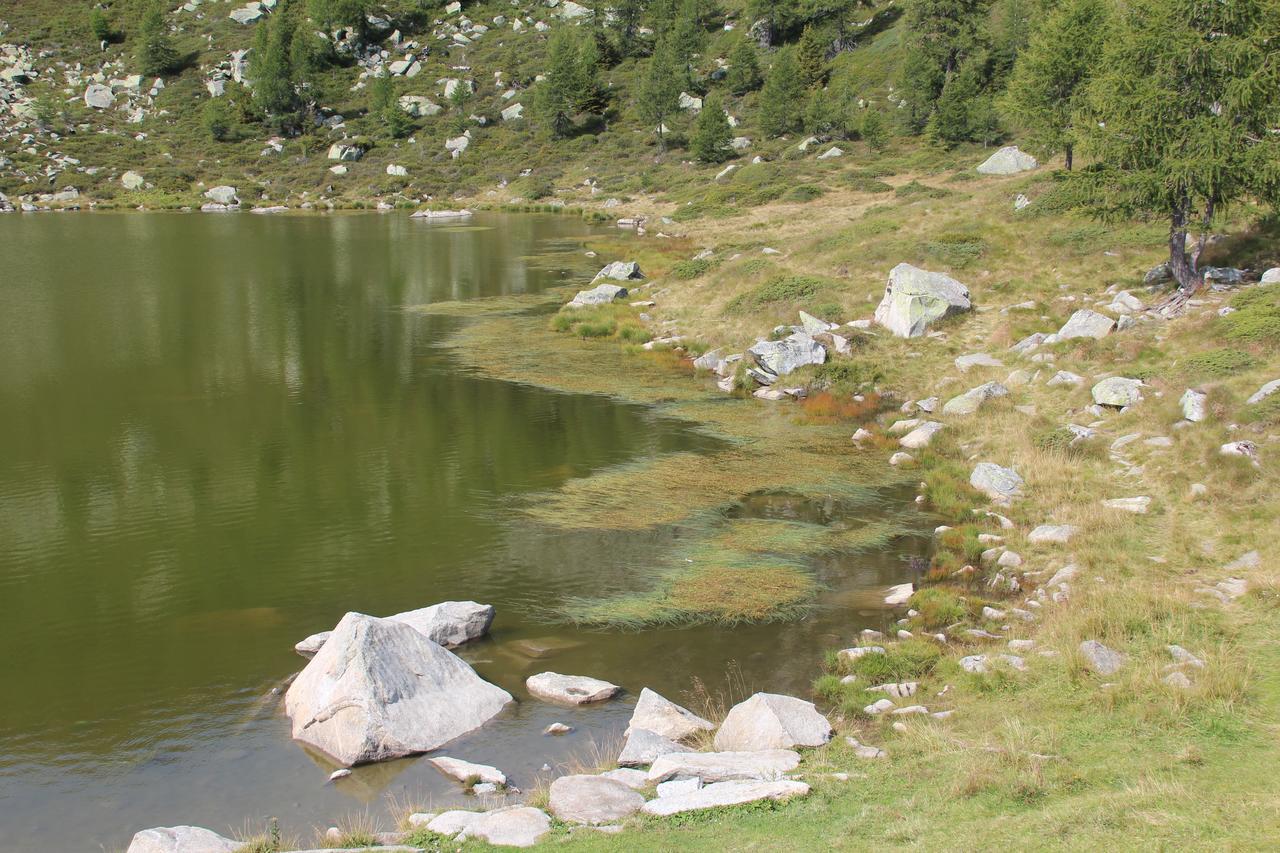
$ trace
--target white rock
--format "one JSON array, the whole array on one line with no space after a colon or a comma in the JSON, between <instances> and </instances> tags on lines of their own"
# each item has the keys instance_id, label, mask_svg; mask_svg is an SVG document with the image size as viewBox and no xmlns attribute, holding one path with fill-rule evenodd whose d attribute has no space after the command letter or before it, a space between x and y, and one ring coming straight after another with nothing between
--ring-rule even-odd
<instances>
[{"instance_id":1,"label":"white rock","mask_svg":"<svg viewBox=\"0 0 1280 853\"><path fill-rule=\"evenodd\" d=\"M1236 456L1250 459L1256 466L1258 463L1258 451L1255 443L1247 440L1231 442L1222 445L1219 450L1220 455L1229 456Z\"/></svg>"},{"instance_id":2,"label":"white rock","mask_svg":"<svg viewBox=\"0 0 1280 853\"><path fill-rule=\"evenodd\" d=\"M816 709L813 703L789 696L766 693L758 693L731 709L716 734L714 741L717 750L740 752L820 746L828 742L833 734L830 724Z\"/></svg>"},{"instance_id":3,"label":"white rock","mask_svg":"<svg viewBox=\"0 0 1280 853\"><path fill-rule=\"evenodd\" d=\"M1039 164L1035 158L1021 151L1015 146L1010 146L999 149L975 169L981 174L990 175L1009 175L1037 168Z\"/></svg>"},{"instance_id":4,"label":"white rock","mask_svg":"<svg viewBox=\"0 0 1280 853\"><path fill-rule=\"evenodd\" d=\"M621 782L634 790L638 790L648 786L647 773L643 770L631 768L619 768L599 774L603 777Z\"/></svg>"},{"instance_id":5,"label":"white rock","mask_svg":"<svg viewBox=\"0 0 1280 853\"><path fill-rule=\"evenodd\" d=\"M475 838L497 846L529 847L534 845L550 830L551 824L549 816L541 810L526 806L517 806L479 814L474 820L470 821L458 837L460 841Z\"/></svg>"},{"instance_id":6,"label":"white rock","mask_svg":"<svg viewBox=\"0 0 1280 853\"><path fill-rule=\"evenodd\" d=\"M1121 377L1110 377L1102 380L1093 386L1091 394L1096 404L1121 408L1139 403L1143 398L1141 391L1144 384L1141 380Z\"/></svg>"},{"instance_id":7,"label":"white rock","mask_svg":"<svg viewBox=\"0 0 1280 853\"><path fill-rule=\"evenodd\" d=\"M396 164L388 164L386 167L386 174L390 176L403 177L408 176L408 171L406 167Z\"/></svg>"},{"instance_id":8,"label":"white rock","mask_svg":"<svg viewBox=\"0 0 1280 853\"><path fill-rule=\"evenodd\" d=\"M1107 676L1114 674L1122 668L1126 661L1126 656L1109 648L1096 640L1087 640L1079 644L1079 650L1091 670L1100 675Z\"/></svg>"},{"instance_id":9,"label":"white rock","mask_svg":"<svg viewBox=\"0 0 1280 853\"><path fill-rule=\"evenodd\" d=\"M645 804L642 810L647 814L661 816L735 805L767 799L774 800L783 800L808 794L810 789L806 783L790 780L763 782L728 781L708 785L696 791L682 795L654 799Z\"/></svg>"},{"instance_id":10,"label":"white rock","mask_svg":"<svg viewBox=\"0 0 1280 853\"><path fill-rule=\"evenodd\" d=\"M236 187L224 186L216 186L208 190L204 194L205 197L218 204L230 206L239 204Z\"/></svg>"},{"instance_id":11,"label":"white rock","mask_svg":"<svg viewBox=\"0 0 1280 853\"><path fill-rule=\"evenodd\" d=\"M1260 283L1263 284L1280 283L1280 267L1274 267L1276 268L1271 268L1264 272L1260 279Z\"/></svg>"},{"instance_id":12,"label":"white rock","mask_svg":"<svg viewBox=\"0 0 1280 853\"><path fill-rule=\"evenodd\" d=\"M643 687L628 726L628 732L634 729L644 729L672 740L684 740L701 732L715 730L714 724L694 714L689 710L670 701L648 688Z\"/></svg>"},{"instance_id":13,"label":"white rock","mask_svg":"<svg viewBox=\"0 0 1280 853\"><path fill-rule=\"evenodd\" d=\"M844 156L844 151L838 147L834 146L818 156L817 159L821 160L825 160L838 158Z\"/></svg>"},{"instance_id":14,"label":"white rock","mask_svg":"<svg viewBox=\"0 0 1280 853\"><path fill-rule=\"evenodd\" d=\"M687 752L688 748L669 738L645 729L632 727L628 729L624 745L617 758L617 764L622 767L635 767L651 765L657 758L667 754Z\"/></svg>"},{"instance_id":15,"label":"white rock","mask_svg":"<svg viewBox=\"0 0 1280 853\"><path fill-rule=\"evenodd\" d=\"M471 601L447 601L426 607L396 614L385 618L407 625L445 648L453 648L481 637L488 633L495 614L494 606ZM295 645L295 651L306 657L314 655L324 644L332 632L322 632L310 636Z\"/></svg>"},{"instance_id":16,"label":"white rock","mask_svg":"<svg viewBox=\"0 0 1280 853\"><path fill-rule=\"evenodd\" d=\"M1207 395L1203 392L1191 389L1187 389L1180 399L1179 403L1185 419L1192 422L1203 422L1207 416Z\"/></svg>"},{"instance_id":17,"label":"white rock","mask_svg":"<svg viewBox=\"0 0 1280 853\"><path fill-rule=\"evenodd\" d=\"M234 853L242 848L242 843L223 837L202 827L185 826L161 827L139 831L134 835L126 853Z\"/></svg>"},{"instance_id":18,"label":"white rock","mask_svg":"<svg viewBox=\"0 0 1280 853\"><path fill-rule=\"evenodd\" d=\"M348 612L321 649L296 678L285 696L286 711L291 719L293 736L348 766L429 751L481 726L513 700L507 692L482 680L466 663L406 624Z\"/></svg>"},{"instance_id":19,"label":"white rock","mask_svg":"<svg viewBox=\"0 0 1280 853\"><path fill-rule=\"evenodd\" d=\"M944 415L960 416L973 414L988 400L1010 395L1009 389L1001 383L992 381L983 384L947 401L942 410Z\"/></svg>"},{"instance_id":20,"label":"white rock","mask_svg":"<svg viewBox=\"0 0 1280 853\"><path fill-rule=\"evenodd\" d=\"M580 824L603 824L623 819L638 811L645 803L644 797L622 782L597 775L571 775L558 778L552 782L549 790L548 811L562 821Z\"/></svg>"},{"instance_id":21,"label":"white rock","mask_svg":"<svg viewBox=\"0 0 1280 853\"><path fill-rule=\"evenodd\" d=\"M1102 500L1102 504L1105 508L1124 511L1137 514L1145 514L1149 509L1152 499L1148 496L1139 496L1135 497Z\"/></svg>"},{"instance_id":22,"label":"white rock","mask_svg":"<svg viewBox=\"0 0 1280 853\"><path fill-rule=\"evenodd\" d=\"M943 274L925 271L904 263L892 268L884 296L875 312L875 321L899 337L920 337L926 333L930 324L946 316L970 310L969 290L957 281Z\"/></svg>"},{"instance_id":23,"label":"white rock","mask_svg":"<svg viewBox=\"0 0 1280 853\"><path fill-rule=\"evenodd\" d=\"M481 782L504 786L507 782L507 776L500 770L491 766L473 763L445 756L440 756L429 759L429 763L446 776L463 783L477 780Z\"/></svg>"},{"instance_id":24,"label":"white rock","mask_svg":"<svg viewBox=\"0 0 1280 853\"><path fill-rule=\"evenodd\" d=\"M604 279L619 281L624 281L644 279L638 263L631 261L627 262L617 261L604 266L593 278L593 283L599 280Z\"/></svg>"},{"instance_id":25,"label":"white rock","mask_svg":"<svg viewBox=\"0 0 1280 853\"><path fill-rule=\"evenodd\" d=\"M1013 469L1003 467L993 463L981 462L976 465L970 477L970 485L980 492L994 499L1007 499L1021 495L1023 484L1022 478Z\"/></svg>"},{"instance_id":26,"label":"white rock","mask_svg":"<svg viewBox=\"0 0 1280 853\"><path fill-rule=\"evenodd\" d=\"M99 83L92 83L86 89L83 96L86 106L99 110L108 109L114 105L114 95L110 87Z\"/></svg>"},{"instance_id":27,"label":"white rock","mask_svg":"<svg viewBox=\"0 0 1280 853\"><path fill-rule=\"evenodd\" d=\"M673 780L659 783L655 787L655 792L658 797L668 797L679 796L699 790L702 786L701 780L695 779Z\"/></svg>"},{"instance_id":28,"label":"white rock","mask_svg":"<svg viewBox=\"0 0 1280 853\"><path fill-rule=\"evenodd\" d=\"M122 174L120 180L125 189L133 191L143 188L145 184L145 180L142 175L135 171L130 170Z\"/></svg>"},{"instance_id":29,"label":"white rock","mask_svg":"<svg viewBox=\"0 0 1280 853\"><path fill-rule=\"evenodd\" d=\"M1076 531L1075 527L1071 525L1065 525L1043 524L1033 529L1028 536L1028 541L1033 544L1067 544Z\"/></svg>"},{"instance_id":30,"label":"white rock","mask_svg":"<svg viewBox=\"0 0 1280 853\"><path fill-rule=\"evenodd\" d=\"M608 304L626 298L630 292L625 288L614 284L603 283L587 290L579 291L566 307L571 308Z\"/></svg>"},{"instance_id":31,"label":"white rock","mask_svg":"<svg viewBox=\"0 0 1280 853\"><path fill-rule=\"evenodd\" d=\"M957 357L954 361L955 366L962 371L966 371L971 367L1002 367L1003 363L997 359L986 353L974 353L964 355Z\"/></svg>"},{"instance_id":32,"label":"white rock","mask_svg":"<svg viewBox=\"0 0 1280 853\"><path fill-rule=\"evenodd\" d=\"M647 774L648 779L652 784L670 779L697 778L706 783L736 780L770 780L779 778L798 767L800 755L792 750L778 749L760 751L699 753L693 752L675 753L662 756L654 761Z\"/></svg>"},{"instance_id":33,"label":"white rock","mask_svg":"<svg viewBox=\"0 0 1280 853\"><path fill-rule=\"evenodd\" d=\"M1057 333L1057 340L1068 340L1078 338L1087 338L1101 339L1107 336L1115 326L1115 322L1111 318L1089 309L1080 309L1073 314Z\"/></svg>"},{"instance_id":34,"label":"white rock","mask_svg":"<svg viewBox=\"0 0 1280 853\"><path fill-rule=\"evenodd\" d=\"M614 697L621 691L620 687L605 681L583 676L571 676L550 672L545 672L529 677L526 681L526 686L531 694L543 700L574 705L579 705L603 701Z\"/></svg>"},{"instance_id":35,"label":"white rock","mask_svg":"<svg viewBox=\"0 0 1280 853\"><path fill-rule=\"evenodd\" d=\"M1259 403L1268 397L1280 391L1280 378L1266 383L1246 400L1246 404L1253 405ZM1275 270L1270 271L1275 273Z\"/></svg>"},{"instance_id":36,"label":"white rock","mask_svg":"<svg viewBox=\"0 0 1280 853\"><path fill-rule=\"evenodd\" d=\"M914 593L914 585L910 582L890 586L884 597L883 602L886 606L893 607L905 606L908 602ZM878 647L863 647L866 648L880 648ZM879 650L883 653L883 649Z\"/></svg>"}]
</instances>

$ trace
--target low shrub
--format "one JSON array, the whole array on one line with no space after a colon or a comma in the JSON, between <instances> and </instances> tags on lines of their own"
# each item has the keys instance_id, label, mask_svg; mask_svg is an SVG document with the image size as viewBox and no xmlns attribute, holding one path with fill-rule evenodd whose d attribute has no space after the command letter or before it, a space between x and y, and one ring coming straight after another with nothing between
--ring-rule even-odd
<instances>
[{"instance_id":1,"label":"low shrub","mask_svg":"<svg viewBox=\"0 0 1280 853\"><path fill-rule=\"evenodd\" d=\"M812 276L794 275L774 277L758 287L734 298L726 307L726 313L747 313L772 304L787 302L797 302L811 297L830 284L827 280Z\"/></svg>"}]
</instances>

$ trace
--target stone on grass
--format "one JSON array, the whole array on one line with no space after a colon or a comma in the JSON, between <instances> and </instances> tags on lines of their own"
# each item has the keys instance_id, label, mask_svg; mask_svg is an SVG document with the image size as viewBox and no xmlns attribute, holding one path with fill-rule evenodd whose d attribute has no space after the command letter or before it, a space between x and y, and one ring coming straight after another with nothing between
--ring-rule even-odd
<instances>
[{"instance_id":1,"label":"stone on grass","mask_svg":"<svg viewBox=\"0 0 1280 853\"><path fill-rule=\"evenodd\" d=\"M1143 400L1141 389L1144 385L1143 380L1123 377L1108 377L1094 385L1091 392L1094 402L1099 405L1121 408L1137 404Z\"/></svg>"},{"instance_id":2,"label":"stone on grass","mask_svg":"<svg viewBox=\"0 0 1280 853\"><path fill-rule=\"evenodd\" d=\"M1203 422L1207 416L1207 395L1203 392L1192 389L1187 389L1180 399L1179 403L1185 419L1192 422Z\"/></svg>"},{"instance_id":3,"label":"stone on grass","mask_svg":"<svg viewBox=\"0 0 1280 853\"><path fill-rule=\"evenodd\" d=\"M970 485L980 492L995 500L1006 500L1021 495L1024 480L1012 469L988 462L981 462L974 467L970 479Z\"/></svg>"},{"instance_id":4,"label":"stone on grass","mask_svg":"<svg viewBox=\"0 0 1280 853\"><path fill-rule=\"evenodd\" d=\"M467 663L406 624L350 612L338 624L330 638L289 687L285 697L286 712L292 721L292 736L348 766L430 751L482 725L513 700L507 692L481 679Z\"/></svg>"},{"instance_id":5,"label":"stone on grass","mask_svg":"<svg viewBox=\"0 0 1280 853\"><path fill-rule=\"evenodd\" d=\"M216 186L208 190L204 194L205 197L218 204L230 206L239 204L236 187L224 186Z\"/></svg>"},{"instance_id":6,"label":"stone on grass","mask_svg":"<svg viewBox=\"0 0 1280 853\"><path fill-rule=\"evenodd\" d=\"M587 290L579 291L567 305L570 309L588 306L605 305L627 297L629 292L626 288L608 283L603 283Z\"/></svg>"},{"instance_id":7,"label":"stone on grass","mask_svg":"<svg viewBox=\"0 0 1280 853\"><path fill-rule=\"evenodd\" d=\"M1259 403L1268 397L1280 391L1280 378L1266 383L1246 400L1246 404L1253 405Z\"/></svg>"},{"instance_id":8,"label":"stone on grass","mask_svg":"<svg viewBox=\"0 0 1280 853\"><path fill-rule=\"evenodd\" d=\"M773 781L728 781L706 785L698 790L683 795L657 798L646 803L641 811L651 815L666 816L687 812L723 807L764 800L784 800L797 796L808 795L810 788L806 783L790 780Z\"/></svg>"},{"instance_id":9,"label":"stone on grass","mask_svg":"<svg viewBox=\"0 0 1280 853\"><path fill-rule=\"evenodd\" d=\"M145 180L142 175L135 171L130 170L122 174L120 180L125 189L130 190L137 190L142 188L145 184Z\"/></svg>"},{"instance_id":10,"label":"stone on grass","mask_svg":"<svg viewBox=\"0 0 1280 853\"><path fill-rule=\"evenodd\" d=\"M475 838L496 846L532 847L550 830L551 824L549 816L539 809L526 806L517 806L479 814L461 831L456 840L460 841Z\"/></svg>"},{"instance_id":11,"label":"stone on grass","mask_svg":"<svg viewBox=\"0 0 1280 853\"><path fill-rule=\"evenodd\" d=\"M605 681L583 676L571 676L550 672L545 672L529 677L526 681L526 686L531 694L543 700L578 705L603 701L614 697L621 691L620 687Z\"/></svg>"},{"instance_id":12,"label":"stone on grass","mask_svg":"<svg viewBox=\"0 0 1280 853\"><path fill-rule=\"evenodd\" d=\"M617 764L622 767L637 767L649 765L663 755L688 751L688 747L655 732L633 726L627 730L625 743L617 758Z\"/></svg>"},{"instance_id":13,"label":"stone on grass","mask_svg":"<svg viewBox=\"0 0 1280 853\"><path fill-rule=\"evenodd\" d=\"M1112 318L1089 309L1080 309L1074 313L1056 334L1056 340L1067 340L1079 338L1089 338L1100 339L1106 337L1115 326L1115 322Z\"/></svg>"},{"instance_id":14,"label":"stone on grass","mask_svg":"<svg viewBox=\"0 0 1280 853\"><path fill-rule=\"evenodd\" d=\"M642 689L628 726L628 731L635 729L643 729L673 740L683 740L701 732L715 730L715 724L700 717L683 707L672 702L646 687Z\"/></svg>"},{"instance_id":15,"label":"stone on grass","mask_svg":"<svg viewBox=\"0 0 1280 853\"><path fill-rule=\"evenodd\" d=\"M747 350L757 366L769 377L785 376L806 365L825 363L827 355L824 347L807 333L797 332L780 341L759 341Z\"/></svg>"},{"instance_id":16,"label":"stone on grass","mask_svg":"<svg viewBox=\"0 0 1280 853\"><path fill-rule=\"evenodd\" d=\"M1280 267L1274 267L1265 271L1261 277L1260 282L1262 284L1280 283Z\"/></svg>"},{"instance_id":17,"label":"stone on grass","mask_svg":"<svg viewBox=\"0 0 1280 853\"><path fill-rule=\"evenodd\" d=\"M619 768L599 774L603 777L621 782L634 790L638 790L648 786L647 773L643 770L631 768Z\"/></svg>"},{"instance_id":18,"label":"stone on grass","mask_svg":"<svg viewBox=\"0 0 1280 853\"><path fill-rule=\"evenodd\" d=\"M1192 687L1192 683L1189 677L1184 673L1180 671L1172 671L1163 677L1162 681L1169 686L1180 689L1188 689Z\"/></svg>"},{"instance_id":19,"label":"stone on grass","mask_svg":"<svg viewBox=\"0 0 1280 853\"><path fill-rule=\"evenodd\" d=\"M622 782L596 775L572 775L559 777L550 784L548 809L552 815L565 822L583 824L602 824L624 819L639 810L644 804L645 798Z\"/></svg>"},{"instance_id":20,"label":"stone on grass","mask_svg":"<svg viewBox=\"0 0 1280 853\"><path fill-rule=\"evenodd\" d=\"M890 330L895 336L906 338L924 336L931 324L945 317L969 310L971 306L968 289L964 285L944 274L925 271L902 262L890 272L885 293L875 312L875 321Z\"/></svg>"},{"instance_id":21,"label":"stone on grass","mask_svg":"<svg viewBox=\"0 0 1280 853\"><path fill-rule=\"evenodd\" d=\"M1065 385L1076 386L1083 384L1085 378L1066 370L1060 370L1045 383L1049 387L1053 387Z\"/></svg>"},{"instance_id":22,"label":"stone on grass","mask_svg":"<svg viewBox=\"0 0 1280 853\"><path fill-rule=\"evenodd\" d=\"M207 829L199 827L182 825L173 827L160 827L143 830L134 834L126 853L233 853L245 846L240 842L223 837Z\"/></svg>"},{"instance_id":23,"label":"stone on grass","mask_svg":"<svg viewBox=\"0 0 1280 853\"><path fill-rule=\"evenodd\" d=\"M1150 509L1151 499L1149 496L1138 496L1134 497L1102 500L1102 504L1105 508L1124 511L1136 514L1144 514Z\"/></svg>"},{"instance_id":24,"label":"stone on grass","mask_svg":"<svg viewBox=\"0 0 1280 853\"><path fill-rule=\"evenodd\" d=\"M429 763L446 776L463 783L479 781L496 785L504 785L508 782L506 775L500 770L491 766L473 763L445 756L440 756L429 759Z\"/></svg>"},{"instance_id":25,"label":"stone on grass","mask_svg":"<svg viewBox=\"0 0 1280 853\"><path fill-rule=\"evenodd\" d=\"M1222 445L1219 450L1220 455L1243 457L1249 459L1256 465L1258 464L1258 451L1257 446L1254 442L1247 440L1231 442Z\"/></svg>"},{"instance_id":26,"label":"stone on grass","mask_svg":"<svg viewBox=\"0 0 1280 853\"><path fill-rule=\"evenodd\" d=\"M971 367L1002 367L1003 363L986 353L975 353L959 356L954 361L955 366L962 371L966 371Z\"/></svg>"},{"instance_id":27,"label":"stone on grass","mask_svg":"<svg viewBox=\"0 0 1280 853\"><path fill-rule=\"evenodd\" d=\"M1180 645L1175 644L1166 646L1171 656L1177 664L1183 664L1192 666L1196 668L1205 668L1205 662L1201 659Z\"/></svg>"},{"instance_id":28,"label":"stone on grass","mask_svg":"<svg viewBox=\"0 0 1280 853\"><path fill-rule=\"evenodd\" d=\"M896 467L901 465L908 464L914 461L914 457L907 453L902 451L893 453L889 460L889 464Z\"/></svg>"},{"instance_id":29,"label":"stone on grass","mask_svg":"<svg viewBox=\"0 0 1280 853\"><path fill-rule=\"evenodd\" d=\"M1028 534L1028 541L1033 544L1067 544L1076 531L1075 527L1071 525L1064 525L1044 524L1036 527Z\"/></svg>"},{"instance_id":30,"label":"stone on grass","mask_svg":"<svg viewBox=\"0 0 1280 853\"><path fill-rule=\"evenodd\" d=\"M1001 383L992 381L983 384L947 401L942 410L944 415L969 415L977 411L980 406L988 400L999 397L1007 396L1009 392L1008 388Z\"/></svg>"},{"instance_id":31,"label":"stone on grass","mask_svg":"<svg viewBox=\"0 0 1280 853\"><path fill-rule=\"evenodd\" d=\"M675 779L697 778L706 783L736 780L770 780L780 778L798 766L801 757L795 751L782 749L770 749L758 751L726 751L706 753L689 752L664 755L654 761L647 774L648 781L654 783Z\"/></svg>"},{"instance_id":32,"label":"stone on grass","mask_svg":"<svg viewBox=\"0 0 1280 853\"><path fill-rule=\"evenodd\" d=\"M845 739L847 744L851 747L856 757L869 760L887 758L887 753L883 750L873 746L861 744L858 740L848 735Z\"/></svg>"},{"instance_id":33,"label":"stone on grass","mask_svg":"<svg viewBox=\"0 0 1280 853\"><path fill-rule=\"evenodd\" d=\"M1124 654L1111 649L1095 639L1080 642L1079 651L1084 658L1089 669L1100 675L1109 676L1119 671L1124 665L1127 659Z\"/></svg>"},{"instance_id":34,"label":"stone on grass","mask_svg":"<svg viewBox=\"0 0 1280 853\"><path fill-rule=\"evenodd\" d=\"M714 741L716 749L723 751L753 751L821 746L829 741L832 735L830 723L816 709L813 703L793 697L761 692L732 707L716 734Z\"/></svg>"},{"instance_id":35,"label":"stone on grass","mask_svg":"<svg viewBox=\"0 0 1280 853\"><path fill-rule=\"evenodd\" d=\"M86 89L83 96L85 105L91 108L100 110L110 108L114 103L114 95L110 87L99 83L92 83Z\"/></svg>"},{"instance_id":36,"label":"stone on grass","mask_svg":"<svg viewBox=\"0 0 1280 853\"><path fill-rule=\"evenodd\" d=\"M602 279L607 279L619 281L623 281L643 279L644 277L637 262L633 261L626 262L616 261L607 265L598 272L593 279L593 282Z\"/></svg>"},{"instance_id":37,"label":"stone on grass","mask_svg":"<svg viewBox=\"0 0 1280 853\"><path fill-rule=\"evenodd\" d=\"M979 174L999 176L1015 174L1037 168L1039 164L1036 158L1022 151L1016 146L1006 146L994 153L975 169Z\"/></svg>"}]
</instances>

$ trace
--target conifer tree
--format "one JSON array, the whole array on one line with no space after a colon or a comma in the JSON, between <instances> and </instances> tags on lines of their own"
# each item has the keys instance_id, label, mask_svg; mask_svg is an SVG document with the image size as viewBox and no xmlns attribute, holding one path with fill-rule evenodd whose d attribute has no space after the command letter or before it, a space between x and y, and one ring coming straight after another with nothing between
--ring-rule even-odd
<instances>
[{"instance_id":1,"label":"conifer tree","mask_svg":"<svg viewBox=\"0 0 1280 853\"><path fill-rule=\"evenodd\" d=\"M1096 216L1128 218L1141 213L1161 215L1169 221L1169 265L1180 290L1164 310L1177 311L1204 282L1198 259L1214 222L1228 205L1249 198L1274 208L1280 203L1280 125L1280 68L1276 62L1275 36L1280 32L1280 6L1270 0L1129 0L1113 14L1095 76L1088 85L1081 150L1098 165L1076 173L1071 183L1084 191L1085 201ZM1199 235L1188 251L1188 233Z\"/></svg>"},{"instance_id":2,"label":"conifer tree","mask_svg":"<svg viewBox=\"0 0 1280 853\"><path fill-rule=\"evenodd\" d=\"M298 104L290 64L291 45L293 34L293 21L289 15L278 13L258 24L254 47L250 55L250 76L253 81L253 99L267 115L286 123L290 114Z\"/></svg>"},{"instance_id":3,"label":"conifer tree","mask_svg":"<svg viewBox=\"0 0 1280 853\"><path fill-rule=\"evenodd\" d=\"M681 73L668 38L660 38L641 80L637 100L637 107L644 121L658 132L660 150L666 152L665 123L678 109L681 86Z\"/></svg>"},{"instance_id":4,"label":"conifer tree","mask_svg":"<svg viewBox=\"0 0 1280 853\"><path fill-rule=\"evenodd\" d=\"M726 76L726 84L731 92L736 95L742 95L759 88L762 82L762 76L755 47L749 40L744 38L738 40L730 52L728 58L729 66Z\"/></svg>"},{"instance_id":5,"label":"conifer tree","mask_svg":"<svg viewBox=\"0 0 1280 853\"><path fill-rule=\"evenodd\" d=\"M559 138L567 136L573 128L573 117L583 99L583 77L580 60L582 48L579 44L576 29L562 28L553 32L548 47L548 59L543 81L539 85L535 102L537 111L552 135Z\"/></svg>"},{"instance_id":6,"label":"conifer tree","mask_svg":"<svg viewBox=\"0 0 1280 853\"><path fill-rule=\"evenodd\" d=\"M704 100L702 109L696 121L691 143L691 151L697 159L707 163L720 163L732 156L732 131L726 114L717 95L709 93Z\"/></svg>"},{"instance_id":7,"label":"conifer tree","mask_svg":"<svg viewBox=\"0 0 1280 853\"><path fill-rule=\"evenodd\" d=\"M1107 0L1065 0L1036 27L1026 50L1017 59L1002 106L1011 118L1029 130L1031 144L1045 153L1066 152L1066 169L1071 170L1077 135L1073 120L1082 103L1087 84L1099 62L1108 11Z\"/></svg>"},{"instance_id":8,"label":"conifer tree","mask_svg":"<svg viewBox=\"0 0 1280 853\"><path fill-rule=\"evenodd\" d=\"M760 97L760 127L767 136L779 136L792 131L799 125L802 111L806 103L803 84L793 48L787 46L780 49L775 56L774 62L767 75Z\"/></svg>"},{"instance_id":9,"label":"conifer tree","mask_svg":"<svg viewBox=\"0 0 1280 853\"><path fill-rule=\"evenodd\" d=\"M828 41L819 27L809 25L804 28L797 49L797 60L802 78L807 86L814 86L824 83L828 72L827 53Z\"/></svg>"},{"instance_id":10,"label":"conifer tree","mask_svg":"<svg viewBox=\"0 0 1280 853\"><path fill-rule=\"evenodd\" d=\"M862 112L859 131L859 135L872 151L878 152L884 150L888 143L888 131L886 123L880 111L874 107L868 106Z\"/></svg>"},{"instance_id":11,"label":"conifer tree","mask_svg":"<svg viewBox=\"0 0 1280 853\"><path fill-rule=\"evenodd\" d=\"M938 101L966 58L980 46L980 29L984 22L987 0L910 0L906 16L906 29L902 70L902 90L907 103L907 123L912 132L921 132L930 121Z\"/></svg>"},{"instance_id":12,"label":"conifer tree","mask_svg":"<svg viewBox=\"0 0 1280 853\"><path fill-rule=\"evenodd\" d=\"M161 5L153 2L147 9L141 21L137 51L137 59L140 71L145 76L163 76L177 69L179 57L169 36Z\"/></svg>"}]
</instances>

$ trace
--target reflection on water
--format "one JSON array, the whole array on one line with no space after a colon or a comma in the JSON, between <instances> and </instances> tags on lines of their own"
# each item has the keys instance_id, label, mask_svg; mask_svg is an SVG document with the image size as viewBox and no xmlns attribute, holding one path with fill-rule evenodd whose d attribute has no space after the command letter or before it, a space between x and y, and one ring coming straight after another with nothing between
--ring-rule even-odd
<instances>
[{"instance_id":1,"label":"reflection on water","mask_svg":"<svg viewBox=\"0 0 1280 853\"><path fill-rule=\"evenodd\" d=\"M383 615L451 598L475 598L499 607L492 637L462 652L480 672L522 699L489 727L448 747L451 754L501 766L526 788L542 766L621 732L632 698L600 708L562 709L527 700L523 678L547 668L611 678L635 693L646 684L678 698L696 676L716 685L733 660L758 688L804 690L824 645L842 641L864 623L849 603L903 576L897 554L823 559L818 569L828 589L815 618L801 625L689 629L625 635L586 634L546 622L547 610L569 595L604 595L659 559L675 532L549 531L518 520L514 499L615 464L658 453L706 448L710 440L640 408L485 380L458 369L437 343L458 320L404 314L402 305L540 290L589 275L581 244L586 225L550 217L480 218L472 225L439 227L398 216L283 217L142 215L8 216L0 229L0 603L0 682L15 688L0 693L0 850L123 848L132 830L190 822L223 831L272 815L303 836L366 804L381 815L389 797L459 801L456 787L415 759L363 768L336 784L325 784L331 766L291 743L274 688L302 665L291 645L352 609ZM545 739L539 732L553 720L575 726L572 736Z\"/></svg>"}]
</instances>

